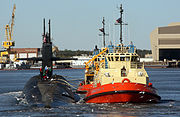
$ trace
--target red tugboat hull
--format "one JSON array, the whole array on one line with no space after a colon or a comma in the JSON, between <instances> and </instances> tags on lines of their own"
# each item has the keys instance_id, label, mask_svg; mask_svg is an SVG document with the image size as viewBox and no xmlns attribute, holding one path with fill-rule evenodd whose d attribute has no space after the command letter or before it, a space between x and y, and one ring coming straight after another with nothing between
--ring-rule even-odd
<instances>
[{"instance_id":1,"label":"red tugboat hull","mask_svg":"<svg viewBox=\"0 0 180 117\"><path fill-rule=\"evenodd\" d=\"M76 93L82 94L86 94L88 90L93 88L93 85L92 84L82 85L80 83L80 85L76 91Z\"/></svg>"},{"instance_id":2,"label":"red tugboat hull","mask_svg":"<svg viewBox=\"0 0 180 117\"><path fill-rule=\"evenodd\" d=\"M157 102L162 98L156 94L156 89L151 86L147 86L143 84L133 83L115 83L113 84L108 84L93 88L88 91L86 96L84 100L85 100L86 103L123 103L127 102L138 103Z\"/></svg>"}]
</instances>

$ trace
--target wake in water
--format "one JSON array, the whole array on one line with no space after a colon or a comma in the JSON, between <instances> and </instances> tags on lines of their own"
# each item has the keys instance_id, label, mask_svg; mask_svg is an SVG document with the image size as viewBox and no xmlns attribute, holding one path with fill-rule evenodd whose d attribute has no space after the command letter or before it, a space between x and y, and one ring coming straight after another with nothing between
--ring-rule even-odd
<instances>
[{"instance_id":1,"label":"wake in water","mask_svg":"<svg viewBox=\"0 0 180 117\"><path fill-rule=\"evenodd\" d=\"M24 91L18 91L16 92L12 92L4 93L0 94L0 105L5 106L21 106L36 107L43 107L43 104L37 102L31 103L28 102L23 92ZM63 99L61 100L57 100L54 102L53 102L52 106L53 104L53 107L63 106L68 104L66 101L65 103ZM81 97L79 101L74 103L75 104L80 104L84 103L84 101L82 97Z\"/></svg>"},{"instance_id":2,"label":"wake in water","mask_svg":"<svg viewBox=\"0 0 180 117\"><path fill-rule=\"evenodd\" d=\"M0 94L0 105L7 105L14 104L18 104L21 99L20 96L21 98L22 92L23 91L19 91L17 92L12 92L4 93ZM25 100L23 100L24 102L25 104Z\"/></svg>"},{"instance_id":3,"label":"wake in water","mask_svg":"<svg viewBox=\"0 0 180 117\"><path fill-rule=\"evenodd\" d=\"M178 102L171 100L165 100L157 104L148 104L144 103L140 104L126 103L106 104L108 103L102 104L85 104L82 97L79 102L73 103L64 103L56 101L51 109L44 108L42 104L36 103L37 104L32 104L28 103L26 99L23 96L23 91L19 91L15 92L11 92L0 94L0 104L4 108L0 108L0 114L9 116L8 112L9 113L17 115L27 115L31 115L38 116L37 112L38 113L41 112L41 116L47 116L47 114L50 116L55 115L53 116L57 115L72 116L72 114L77 114L81 113L80 115L88 116L91 115L96 114L96 115L100 114L100 115L104 114L108 114L109 116L118 115L135 115L133 116L140 115L147 115L148 113L155 114L160 113L164 113L167 107L168 108L173 109L177 109L176 107ZM154 108L152 111L152 107Z\"/></svg>"}]
</instances>

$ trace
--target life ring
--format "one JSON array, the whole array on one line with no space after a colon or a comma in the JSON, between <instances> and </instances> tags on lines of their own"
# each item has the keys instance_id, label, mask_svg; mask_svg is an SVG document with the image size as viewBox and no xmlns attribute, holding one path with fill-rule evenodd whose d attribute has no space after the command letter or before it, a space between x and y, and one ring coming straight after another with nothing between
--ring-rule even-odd
<instances>
[{"instance_id":1,"label":"life ring","mask_svg":"<svg viewBox=\"0 0 180 117\"><path fill-rule=\"evenodd\" d=\"M123 84L126 80L128 84L129 82L130 84L130 80L126 78L125 77L122 81Z\"/></svg>"},{"instance_id":2,"label":"life ring","mask_svg":"<svg viewBox=\"0 0 180 117\"><path fill-rule=\"evenodd\" d=\"M82 81L79 85L79 86L83 86L85 83L85 81Z\"/></svg>"},{"instance_id":3,"label":"life ring","mask_svg":"<svg viewBox=\"0 0 180 117\"><path fill-rule=\"evenodd\" d=\"M152 87L152 83L147 84L151 87Z\"/></svg>"},{"instance_id":4,"label":"life ring","mask_svg":"<svg viewBox=\"0 0 180 117\"><path fill-rule=\"evenodd\" d=\"M79 86L82 86L83 84L84 83L80 83Z\"/></svg>"}]
</instances>

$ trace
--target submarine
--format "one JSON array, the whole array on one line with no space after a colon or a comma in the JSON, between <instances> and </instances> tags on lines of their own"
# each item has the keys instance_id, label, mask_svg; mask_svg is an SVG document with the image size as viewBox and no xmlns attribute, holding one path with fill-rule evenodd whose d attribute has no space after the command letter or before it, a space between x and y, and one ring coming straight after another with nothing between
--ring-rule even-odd
<instances>
[{"instance_id":1,"label":"submarine","mask_svg":"<svg viewBox=\"0 0 180 117\"><path fill-rule=\"evenodd\" d=\"M42 61L42 66L39 71L40 72L39 75L34 76L29 79L25 85L23 89L23 93L22 93L25 99L27 100L28 104L40 104L44 105L44 107L50 108L52 105L60 102L63 103L73 103L79 101L79 96L74 92L72 87L69 83L63 76L54 74L53 76L53 70L52 61L59 60L74 60L74 58L65 58L53 57L52 50L51 34L50 19L49 20L49 32L46 32L45 34L45 19L43 19L43 28L42 43L41 54L42 52L42 57L34 58L36 57L31 58L27 58L26 60L41 61ZM20 58L17 60L25 60L25 59L24 58Z\"/></svg>"}]
</instances>

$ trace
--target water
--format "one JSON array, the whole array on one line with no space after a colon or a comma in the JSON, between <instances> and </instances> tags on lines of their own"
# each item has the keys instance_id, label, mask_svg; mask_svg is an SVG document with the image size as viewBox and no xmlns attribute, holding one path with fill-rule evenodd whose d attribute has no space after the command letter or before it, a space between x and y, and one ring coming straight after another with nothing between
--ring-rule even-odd
<instances>
[{"instance_id":1,"label":"water","mask_svg":"<svg viewBox=\"0 0 180 117\"><path fill-rule=\"evenodd\" d=\"M150 80L153 84L153 86L157 88L160 95L162 99L160 103L154 104L144 104L146 103L140 104L125 103L107 104L87 104L82 102L74 103L69 103L54 107L50 109L45 108L41 107L37 107L28 105L25 100L20 99L19 97L25 84L29 78L33 76L38 74L38 70L33 70L11 71L0 71L0 116L26 116L24 117L31 116L78 116L82 116L95 117L93 116L104 117L118 116L129 117L141 116L146 117L146 116L155 117L180 117L180 69L147 69L148 75L149 73ZM62 75L67 77L67 78L74 87L77 87L83 78L84 76L84 70L80 69L72 69L74 70L67 69L62 70L54 70L54 73Z\"/></svg>"}]
</instances>

